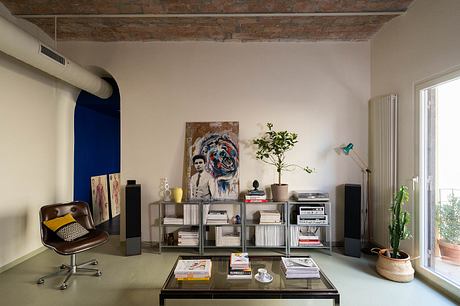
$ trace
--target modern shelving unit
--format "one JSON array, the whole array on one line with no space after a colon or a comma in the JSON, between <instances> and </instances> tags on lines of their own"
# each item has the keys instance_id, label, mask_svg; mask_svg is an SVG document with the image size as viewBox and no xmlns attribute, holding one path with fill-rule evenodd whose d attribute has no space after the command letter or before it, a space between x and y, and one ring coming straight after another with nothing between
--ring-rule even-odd
<instances>
[{"instance_id":1,"label":"modern shelving unit","mask_svg":"<svg viewBox=\"0 0 460 306\"><path fill-rule=\"evenodd\" d=\"M280 251L287 255L294 251L309 249L327 249L331 255L332 250L331 239L332 235L331 224L331 207L330 202L282 202L248 203L229 200L231 201L196 201L179 203L169 202L159 202L159 252L168 249L190 250L202 254L214 250L248 251L258 249L267 249ZM297 225L296 218L297 206L307 206L317 205L323 207L328 219L327 225ZM267 245L256 243L255 232L259 227L277 227L276 233L283 236L285 242L280 245ZM305 232L312 232L320 237L321 245L317 246L299 246L292 242L291 231L294 226L299 226ZM198 211L199 217L196 224L164 224L164 216L184 217L184 205L197 205L196 211ZM177 230L185 229L198 231L198 246L189 246L177 245ZM216 245L216 227L220 227L223 232L239 234L239 245L224 246ZM261 210L277 210L280 214L281 222L273 224L260 224L256 216L256 212ZM229 223L223 224L206 224L206 215L208 210L226 210L229 219ZM237 224L230 222L236 215L240 215L240 223ZM172 232L174 236L174 242L168 241L168 236Z\"/></svg>"}]
</instances>

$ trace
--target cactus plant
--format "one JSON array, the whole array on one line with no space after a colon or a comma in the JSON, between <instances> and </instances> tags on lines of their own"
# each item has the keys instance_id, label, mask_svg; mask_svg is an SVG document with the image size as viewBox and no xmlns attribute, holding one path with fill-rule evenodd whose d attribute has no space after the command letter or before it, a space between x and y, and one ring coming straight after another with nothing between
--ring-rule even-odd
<instances>
[{"instance_id":1,"label":"cactus plant","mask_svg":"<svg viewBox=\"0 0 460 306\"><path fill-rule=\"evenodd\" d=\"M390 240L390 244L392 249L391 254L391 258L400 258L399 249L400 245L400 241L407 239L411 237L410 231L408 230L407 225L410 221L410 216L408 212L404 209L404 204L408 202L409 198L408 187L403 185L395 195L393 202L390 209L391 213L391 221L389 226Z\"/></svg>"}]
</instances>

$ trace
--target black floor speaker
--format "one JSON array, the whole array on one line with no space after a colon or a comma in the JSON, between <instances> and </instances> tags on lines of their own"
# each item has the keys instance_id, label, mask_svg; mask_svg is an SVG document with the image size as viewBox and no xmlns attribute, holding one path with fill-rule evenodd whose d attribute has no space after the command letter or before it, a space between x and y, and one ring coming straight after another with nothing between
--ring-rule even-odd
<instances>
[{"instance_id":1,"label":"black floor speaker","mask_svg":"<svg viewBox=\"0 0 460 306\"><path fill-rule=\"evenodd\" d=\"M350 256L357 257L361 257L361 185L353 184L343 184L344 206L344 249L345 255Z\"/></svg>"},{"instance_id":2,"label":"black floor speaker","mask_svg":"<svg viewBox=\"0 0 460 306\"><path fill-rule=\"evenodd\" d=\"M136 180L128 180L125 191L125 195L126 226L126 255L128 256L141 254L141 184L136 184Z\"/></svg>"}]
</instances>

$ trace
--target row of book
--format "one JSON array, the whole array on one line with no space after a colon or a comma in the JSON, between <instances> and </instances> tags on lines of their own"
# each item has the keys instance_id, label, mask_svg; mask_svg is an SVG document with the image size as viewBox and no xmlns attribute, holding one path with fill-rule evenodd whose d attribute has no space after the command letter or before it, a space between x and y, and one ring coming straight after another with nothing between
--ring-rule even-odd
<instances>
[{"instance_id":1,"label":"row of book","mask_svg":"<svg viewBox=\"0 0 460 306\"><path fill-rule=\"evenodd\" d=\"M239 253L231 253L228 270L227 279L252 279L252 271L248 253L244 252Z\"/></svg>"},{"instance_id":2,"label":"row of book","mask_svg":"<svg viewBox=\"0 0 460 306\"><path fill-rule=\"evenodd\" d=\"M262 211L258 211L259 217L259 224L280 224L281 222L281 215L279 211L275 210L260 210Z\"/></svg>"},{"instance_id":3,"label":"row of book","mask_svg":"<svg viewBox=\"0 0 460 306\"><path fill-rule=\"evenodd\" d=\"M180 230L178 233L178 245L181 246L198 246L199 244L199 235L198 231L190 230Z\"/></svg>"},{"instance_id":4,"label":"row of book","mask_svg":"<svg viewBox=\"0 0 460 306\"><path fill-rule=\"evenodd\" d=\"M285 232L283 227L277 226L260 226L255 226L255 246L281 246L285 245Z\"/></svg>"},{"instance_id":5,"label":"row of book","mask_svg":"<svg viewBox=\"0 0 460 306\"><path fill-rule=\"evenodd\" d=\"M211 278L212 262L210 259L197 259L195 260L179 260L174 271L175 278L178 280L208 280Z\"/></svg>"},{"instance_id":6,"label":"row of book","mask_svg":"<svg viewBox=\"0 0 460 306\"><path fill-rule=\"evenodd\" d=\"M183 224L186 225L195 225L199 224L200 213L200 209L199 205L185 204L183 206Z\"/></svg>"},{"instance_id":7,"label":"row of book","mask_svg":"<svg viewBox=\"0 0 460 306\"><path fill-rule=\"evenodd\" d=\"M290 258L282 257L280 264L281 269L287 279L292 279L315 278L320 278L320 271L317 265L312 258L308 257L296 258Z\"/></svg>"},{"instance_id":8,"label":"row of book","mask_svg":"<svg viewBox=\"0 0 460 306\"><path fill-rule=\"evenodd\" d=\"M223 233L223 228L219 226L215 226L215 245L218 246L224 247L225 246L240 246L241 244L241 236L239 232L235 232L232 228L232 232Z\"/></svg>"}]
</instances>

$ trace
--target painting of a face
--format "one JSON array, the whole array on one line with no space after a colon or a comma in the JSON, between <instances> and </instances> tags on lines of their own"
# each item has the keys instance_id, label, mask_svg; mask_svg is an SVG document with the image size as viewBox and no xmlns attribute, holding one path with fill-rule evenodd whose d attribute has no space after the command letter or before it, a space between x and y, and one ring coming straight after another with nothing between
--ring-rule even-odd
<instances>
[{"instance_id":1,"label":"painting of a face","mask_svg":"<svg viewBox=\"0 0 460 306\"><path fill-rule=\"evenodd\" d=\"M194 164L196 171L201 172L204 170L205 164L203 159L196 159L194 163Z\"/></svg>"},{"instance_id":2,"label":"painting of a face","mask_svg":"<svg viewBox=\"0 0 460 306\"><path fill-rule=\"evenodd\" d=\"M190 199L200 198L200 195L204 194L212 199L238 199L239 189L239 151L238 142L239 126L238 122L194 122L186 124L186 145L184 183ZM197 173L201 173L199 177Z\"/></svg>"}]
</instances>

